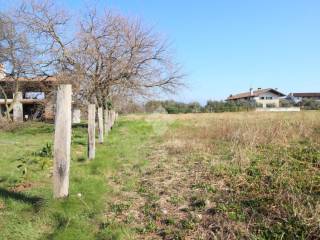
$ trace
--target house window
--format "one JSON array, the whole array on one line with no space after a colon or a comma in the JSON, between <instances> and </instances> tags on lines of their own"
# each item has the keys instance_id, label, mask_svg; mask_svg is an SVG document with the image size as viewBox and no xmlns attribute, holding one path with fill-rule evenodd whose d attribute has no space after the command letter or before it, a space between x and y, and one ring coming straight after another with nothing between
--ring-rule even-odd
<instances>
[{"instance_id":1,"label":"house window","mask_svg":"<svg viewBox=\"0 0 320 240\"><path fill-rule=\"evenodd\" d=\"M261 100L264 100L266 98L264 97L260 97Z\"/></svg>"},{"instance_id":2,"label":"house window","mask_svg":"<svg viewBox=\"0 0 320 240\"><path fill-rule=\"evenodd\" d=\"M270 96L265 98L268 100L272 100L274 98Z\"/></svg>"}]
</instances>

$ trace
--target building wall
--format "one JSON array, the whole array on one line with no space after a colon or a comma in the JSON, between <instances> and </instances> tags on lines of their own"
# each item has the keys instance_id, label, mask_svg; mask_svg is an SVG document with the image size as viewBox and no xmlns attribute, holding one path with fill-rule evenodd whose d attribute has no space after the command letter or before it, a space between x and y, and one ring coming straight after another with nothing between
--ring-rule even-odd
<instances>
[{"instance_id":1,"label":"building wall","mask_svg":"<svg viewBox=\"0 0 320 240\"><path fill-rule=\"evenodd\" d=\"M25 117L25 113L30 111L32 107L35 111L39 104L44 104L44 111L42 117L43 119L51 121L54 120L54 110L55 112L54 104L51 99L43 103L41 100L37 99L27 99L23 98L23 93L19 92L21 96L20 101L21 99L21 103L18 99L14 107L13 115L19 114L18 118L20 119ZM0 99L0 110L5 111L5 99ZM11 103L14 99L7 99L7 103ZM27 114L29 119L32 117ZM18 109L17 105L18 106L20 107ZM26 111L23 110L26 109ZM42 110L40 113L41 114Z\"/></svg>"},{"instance_id":2,"label":"building wall","mask_svg":"<svg viewBox=\"0 0 320 240\"><path fill-rule=\"evenodd\" d=\"M49 120L53 121L54 120L55 110L55 106L53 102L54 101L49 100L47 103L46 101L44 113L44 118L45 120Z\"/></svg>"},{"instance_id":3,"label":"building wall","mask_svg":"<svg viewBox=\"0 0 320 240\"><path fill-rule=\"evenodd\" d=\"M281 108L258 108L257 107L256 112L299 112L302 110L298 107L293 107L285 108L279 107Z\"/></svg>"},{"instance_id":4,"label":"building wall","mask_svg":"<svg viewBox=\"0 0 320 240\"><path fill-rule=\"evenodd\" d=\"M275 107L279 107L280 105L280 99L264 100L256 99L256 101L258 104L262 104L263 108L264 108L268 107L266 106L270 104L275 105Z\"/></svg>"},{"instance_id":5,"label":"building wall","mask_svg":"<svg viewBox=\"0 0 320 240\"><path fill-rule=\"evenodd\" d=\"M280 107L280 97L277 95L271 92L267 92L267 93L260 94L259 96L254 98L254 99L258 104L262 104L263 108L266 108L268 104L272 104L276 106L274 107ZM268 98L272 98L273 99L268 99ZM263 99L260 98L264 97L263 98Z\"/></svg>"}]
</instances>

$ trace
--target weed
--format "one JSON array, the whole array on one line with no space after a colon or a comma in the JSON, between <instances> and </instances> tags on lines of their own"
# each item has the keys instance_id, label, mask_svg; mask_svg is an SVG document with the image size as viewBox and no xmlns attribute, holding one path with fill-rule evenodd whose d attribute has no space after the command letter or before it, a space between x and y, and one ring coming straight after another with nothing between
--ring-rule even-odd
<instances>
[{"instance_id":1,"label":"weed","mask_svg":"<svg viewBox=\"0 0 320 240\"><path fill-rule=\"evenodd\" d=\"M200 209L201 209L205 208L206 204L206 200L203 198L199 196L195 196L191 198L190 201L191 203L190 204L193 208Z\"/></svg>"},{"instance_id":2,"label":"weed","mask_svg":"<svg viewBox=\"0 0 320 240\"><path fill-rule=\"evenodd\" d=\"M53 145L50 143L45 143L47 144L43 147L42 148L40 151L36 152L34 152L34 156L44 157L48 157L49 158L53 157L53 148L52 150Z\"/></svg>"},{"instance_id":3,"label":"weed","mask_svg":"<svg viewBox=\"0 0 320 240\"><path fill-rule=\"evenodd\" d=\"M190 230L194 229L196 225L193 219L184 219L180 221L181 228L186 230Z\"/></svg>"},{"instance_id":4,"label":"weed","mask_svg":"<svg viewBox=\"0 0 320 240\"><path fill-rule=\"evenodd\" d=\"M110 210L115 213L118 214L120 214L129 209L130 205L131 204L125 203L115 203L110 205Z\"/></svg>"}]
</instances>

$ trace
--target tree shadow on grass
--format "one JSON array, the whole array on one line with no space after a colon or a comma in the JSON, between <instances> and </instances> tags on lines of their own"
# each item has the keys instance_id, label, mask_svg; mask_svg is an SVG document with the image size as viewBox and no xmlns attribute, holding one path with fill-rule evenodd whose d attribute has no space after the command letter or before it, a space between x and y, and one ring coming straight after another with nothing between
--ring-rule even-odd
<instances>
[{"instance_id":1,"label":"tree shadow on grass","mask_svg":"<svg viewBox=\"0 0 320 240\"><path fill-rule=\"evenodd\" d=\"M35 211L41 210L40 209L40 208L44 203L44 199L40 197L36 196L31 196L24 193L19 192L9 191L3 188L0 188L0 198L7 199L11 199L22 202L28 204L32 205Z\"/></svg>"}]
</instances>

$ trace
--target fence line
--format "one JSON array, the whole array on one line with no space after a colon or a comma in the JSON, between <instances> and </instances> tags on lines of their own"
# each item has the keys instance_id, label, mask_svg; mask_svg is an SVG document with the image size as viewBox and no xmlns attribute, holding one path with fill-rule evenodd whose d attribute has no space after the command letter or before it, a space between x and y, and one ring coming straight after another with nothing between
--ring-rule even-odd
<instances>
[{"instance_id":1,"label":"fence line","mask_svg":"<svg viewBox=\"0 0 320 240\"><path fill-rule=\"evenodd\" d=\"M58 86L56 104L55 130L54 143L54 157L53 180L53 192L54 198L61 198L69 196L69 180L71 148L72 121L76 119L79 123L80 114L78 110L76 115L72 110L72 86L69 84L63 84ZM106 135L110 131L118 117L118 113L113 110L104 110L100 106L98 109L98 123L99 137L98 139L99 143L103 143L104 139L104 132ZM96 145L95 147L96 115L96 104L88 104L88 147L87 152L89 161L95 158Z\"/></svg>"}]
</instances>

